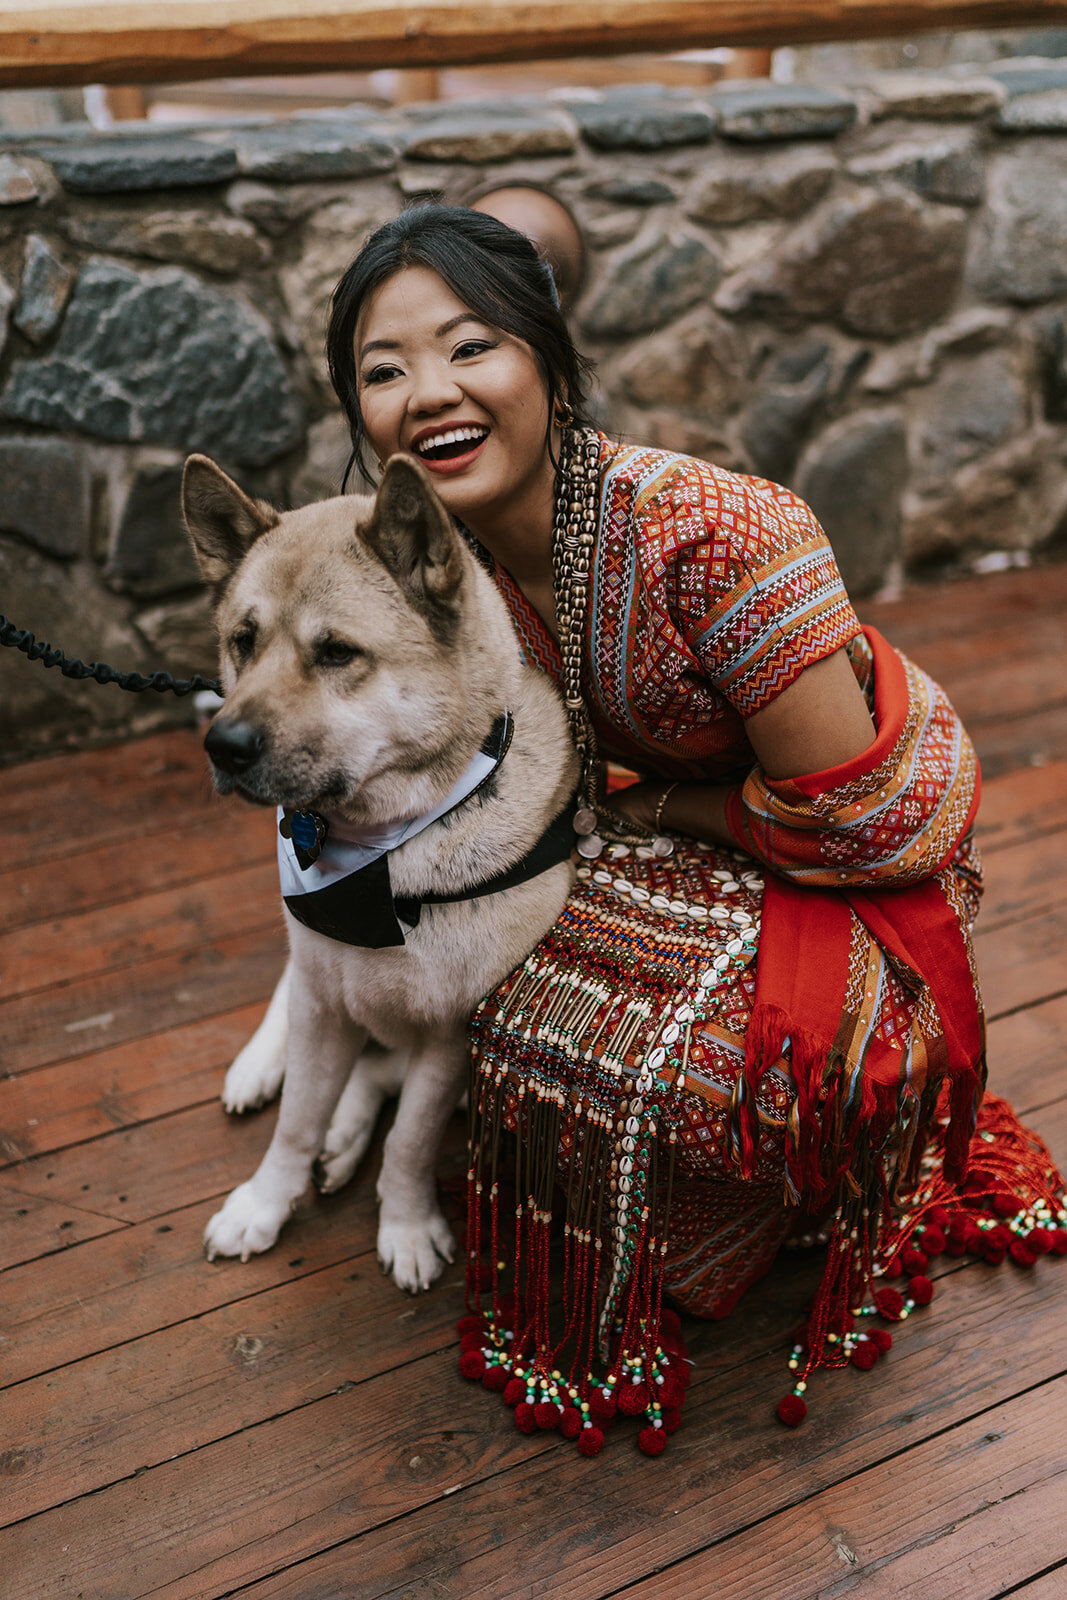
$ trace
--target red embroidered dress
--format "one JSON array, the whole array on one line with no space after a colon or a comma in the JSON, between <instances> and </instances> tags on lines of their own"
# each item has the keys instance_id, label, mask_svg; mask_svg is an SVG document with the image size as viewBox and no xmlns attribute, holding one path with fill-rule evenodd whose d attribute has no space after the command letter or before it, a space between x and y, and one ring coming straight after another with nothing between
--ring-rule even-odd
<instances>
[{"instance_id":1,"label":"red embroidered dress","mask_svg":"<svg viewBox=\"0 0 1067 1600\"><path fill-rule=\"evenodd\" d=\"M521 1428L556 1427L592 1455L614 1414L646 1415L640 1447L656 1455L677 1422L687 1371L677 1320L660 1306L661 1289L701 1316L722 1316L769 1266L789 1233L819 1217L830 1231L826 1266L778 1415L792 1426L803 1416L806 1379L819 1366L871 1366L892 1340L883 1330L860 1331L868 1315L895 1320L932 1297L925 1259L943 1248L1002 1260L1009 1213L1019 1260L1067 1246L1061 1181L1045 1148L999 1100L980 1102L984 1078L983 1025L970 937L981 877L970 834L979 793L975 752L941 689L855 617L827 540L808 508L786 489L666 452L601 440L600 514L590 577L582 686L604 754L650 775L732 784L726 815L736 850L711 849L680 839L672 862L621 847L584 869L558 921L525 962L482 1002L472 1021L472 1134L468 1210L469 1315L462 1321L461 1373L503 1393ZM770 781L757 764L744 724L811 665L845 647L872 714L876 738L860 757L823 772ZM496 571L527 657L560 681L559 647L507 572ZM563 1195L563 1312L554 1322L549 1268L551 1224ZM515 1138L515 1195L497 1159L503 1133ZM875 1283L910 1273L907 1297Z\"/></svg>"},{"instance_id":2,"label":"red embroidered dress","mask_svg":"<svg viewBox=\"0 0 1067 1600\"><path fill-rule=\"evenodd\" d=\"M758 768L743 725L811 665L845 646L873 711L875 707L875 644L887 667L900 672L903 658L864 634L844 588L830 544L810 509L788 489L660 450L602 441L600 516L591 575L582 683L603 753L627 766L662 777L736 783L729 819L740 847L798 882L853 887L921 878L952 861L939 880L951 898L949 937L958 936L964 985L974 993L967 925L976 910L979 874L968 831L978 793L974 755L945 697L908 663L912 729L903 738L905 772L891 807L853 782L839 818L826 803L824 776L768 786ZM758 961L752 961L720 995L716 1014L694 1038L680 1108L681 1179L673 1208L666 1285L691 1311L722 1316L772 1260L797 1215L782 1199L825 1189L827 1180L811 1147L817 1124L782 1147L793 1095L787 1025L768 1007L757 1013L763 1048L752 1060ZM870 1071L877 1057L894 1092L941 1031L938 1022L918 1028L908 962L841 906L842 970L826 980L831 1008L848 1004L854 1060ZM559 645L505 569L496 574L528 658L560 681ZM736 1100L748 1053L754 1123L739 1114ZM825 814L790 828L808 785ZM856 835L856 810L885 824ZM822 925L813 933L825 961L831 933Z\"/></svg>"}]
</instances>

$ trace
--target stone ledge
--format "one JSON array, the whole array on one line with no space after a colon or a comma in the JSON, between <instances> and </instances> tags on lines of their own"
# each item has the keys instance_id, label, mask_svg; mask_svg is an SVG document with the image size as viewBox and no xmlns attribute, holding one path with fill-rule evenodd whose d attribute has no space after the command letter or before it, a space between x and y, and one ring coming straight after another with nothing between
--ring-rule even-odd
<instances>
[{"instance_id":1,"label":"stone ledge","mask_svg":"<svg viewBox=\"0 0 1067 1600\"><path fill-rule=\"evenodd\" d=\"M486 164L522 156L570 154L576 147L578 135L574 120L563 111L516 102L512 107L495 102L471 102L443 106L436 103L406 108L406 125L399 130L399 141L403 154L412 160Z\"/></svg>"},{"instance_id":2,"label":"stone ledge","mask_svg":"<svg viewBox=\"0 0 1067 1600\"><path fill-rule=\"evenodd\" d=\"M827 137L847 130L855 124L859 111L856 99L844 93L804 85L778 84L768 80L740 80L718 86L709 93L708 100L718 117L719 132L725 138L748 142L762 142L794 138Z\"/></svg>"},{"instance_id":3,"label":"stone ledge","mask_svg":"<svg viewBox=\"0 0 1067 1600\"><path fill-rule=\"evenodd\" d=\"M608 92L595 99L567 99L562 102L577 124L585 141L594 149L607 150L621 149L654 150L675 146L707 144L713 136L717 120L713 109L685 94L674 94L655 85L627 86L626 92Z\"/></svg>"}]
</instances>

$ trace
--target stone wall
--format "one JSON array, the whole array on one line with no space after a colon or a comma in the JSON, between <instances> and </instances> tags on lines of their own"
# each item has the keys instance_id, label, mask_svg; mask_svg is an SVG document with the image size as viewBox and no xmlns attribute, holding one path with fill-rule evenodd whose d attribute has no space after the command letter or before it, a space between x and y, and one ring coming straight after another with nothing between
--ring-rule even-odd
<instances>
[{"instance_id":1,"label":"stone wall","mask_svg":"<svg viewBox=\"0 0 1067 1600\"><path fill-rule=\"evenodd\" d=\"M214 670L205 601L179 525L177 493L182 456L195 448L214 454L252 490L292 505L335 491L347 448L321 360L325 311L332 286L370 228L423 196L463 200L490 181L546 183L575 209L589 244L589 274L573 315L580 344L597 360L606 427L796 485L824 520L852 591L866 594L943 565L1023 559L1055 547L1067 520L1067 65L1009 60L976 72L886 75L845 91L798 85L725 85L699 96L648 87L540 103L426 105L389 116L358 106L345 114L166 131L134 126L99 135L76 127L4 139L0 161L0 611L74 653L142 670ZM5 650L0 655L0 745L6 759L189 715L187 704L70 682Z\"/></svg>"}]
</instances>

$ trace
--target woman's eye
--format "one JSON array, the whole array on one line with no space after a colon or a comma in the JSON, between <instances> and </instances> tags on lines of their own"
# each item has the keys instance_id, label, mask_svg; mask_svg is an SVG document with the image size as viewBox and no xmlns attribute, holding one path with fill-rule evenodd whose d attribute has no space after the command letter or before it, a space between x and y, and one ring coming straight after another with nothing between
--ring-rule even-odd
<instances>
[{"instance_id":1,"label":"woman's eye","mask_svg":"<svg viewBox=\"0 0 1067 1600\"><path fill-rule=\"evenodd\" d=\"M365 385L369 385L387 382L400 375L400 369L392 365L380 365L365 374L362 380Z\"/></svg>"},{"instance_id":2,"label":"woman's eye","mask_svg":"<svg viewBox=\"0 0 1067 1600\"><path fill-rule=\"evenodd\" d=\"M492 344L488 341L468 340L459 345L454 352L454 359L469 359L493 348Z\"/></svg>"},{"instance_id":3,"label":"woman's eye","mask_svg":"<svg viewBox=\"0 0 1067 1600\"><path fill-rule=\"evenodd\" d=\"M361 652L357 647L340 640L328 640L320 646L318 654L320 663L326 666L344 666L353 661Z\"/></svg>"}]
</instances>

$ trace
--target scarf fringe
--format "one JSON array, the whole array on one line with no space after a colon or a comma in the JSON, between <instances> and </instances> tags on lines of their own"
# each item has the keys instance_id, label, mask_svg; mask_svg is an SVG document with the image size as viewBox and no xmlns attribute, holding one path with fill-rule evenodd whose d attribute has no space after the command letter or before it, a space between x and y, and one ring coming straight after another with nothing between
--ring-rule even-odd
<instances>
[{"instance_id":1,"label":"scarf fringe","mask_svg":"<svg viewBox=\"0 0 1067 1600\"><path fill-rule=\"evenodd\" d=\"M814 1371L851 1365L867 1371L892 1347L892 1334L869 1319L898 1324L932 1300L936 1288L926 1273L932 1258L973 1256L996 1266L1009 1257L1018 1267L1031 1268L1042 1255L1067 1255L1067 1212L1064 1181L1042 1139L1021 1124L1008 1102L988 1094L977 1115L977 1128L957 1165L969 1173L962 1185L952 1172L952 1149L971 1107L957 1082L941 1096L934 1132L924 1156L917 1186L904 1200L894 1199L887 1171L893 1157L871 1164L860 1194L835 1208L826 1231L827 1263L809 1313L789 1356L789 1371L799 1375L778 1406L778 1417L788 1426L797 1427L808 1411L804 1395ZM907 1279L906 1288L874 1287L877 1280Z\"/></svg>"}]
</instances>

